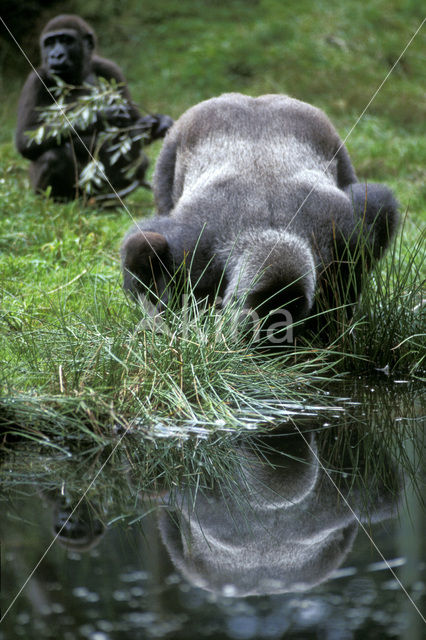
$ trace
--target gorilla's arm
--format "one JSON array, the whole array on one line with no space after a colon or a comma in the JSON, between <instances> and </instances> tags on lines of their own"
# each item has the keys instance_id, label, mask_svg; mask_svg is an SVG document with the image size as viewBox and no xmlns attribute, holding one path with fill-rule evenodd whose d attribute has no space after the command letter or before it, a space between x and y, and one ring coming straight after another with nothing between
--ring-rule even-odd
<instances>
[{"instance_id":1,"label":"gorilla's arm","mask_svg":"<svg viewBox=\"0 0 426 640\"><path fill-rule=\"evenodd\" d=\"M397 231L400 217L398 211L398 203L389 188L384 185L373 183L355 183L347 186L344 190L351 202L354 216L355 228L348 238L351 245L358 241L360 231L366 240L374 259L379 259L383 254Z\"/></svg>"},{"instance_id":2,"label":"gorilla's arm","mask_svg":"<svg viewBox=\"0 0 426 640\"><path fill-rule=\"evenodd\" d=\"M210 290L218 281L218 276L212 263L214 241L208 230L196 224L181 223L169 217L155 217L151 219L141 221L132 228L125 237L121 248L121 254L124 284L124 289L134 295L145 294L147 287L151 287L164 303L168 298L164 294L175 276L176 270L182 265L186 269L190 269L193 285L200 289L206 286L206 280L213 279L206 289Z\"/></svg>"},{"instance_id":3,"label":"gorilla's arm","mask_svg":"<svg viewBox=\"0 0 426 640\"><path fill-rule=\"evenodd\" d=\"M175 181L176 158L179 141L176 130L172 129L167 136L165 140L156 164L153 187L156 206L158 215L169 215L175 204L174 197L177 197Z\"/></svg>"},{"instance_id":4,"label":"gorilla's arm","mask_svg":"<svg viewBox=\"0 0 426 640\"><path fill-rule=\"evenodd\" d=\"M348 245L352 250L358 247L360 235L366 240L374 259L380 259L396 232L399 220L398 203L389 188L384 185L371 183L359 183L347 150L341 142L336 153L337 163L337 180L339 188L345 192L351 202L353 217L347 218L341 227L344 243Z\"/></svg>"},{"instance_id":5,"label":"gorilla's arm","mask_svg":"<svg viewBox=\"0 0 426 640\"><path fill-rule=\"evenodd\" d=\"M30 160L35 160L42 154L50 149L58 147L56 139L48 137L40 142L30 139L27 134L28 131L34 131L40 127L42 123L39 110L45 108L52 103L52 99L48 92L44 86L42 81L47 82L47 76L40 70L40 74L41 80L34 71L28 76L21 93L18 106L16 137L16 142L17 150L26 158Z\"/></svg>"},{"instance_id":6,"label":"gorilla's arm","mask_svg":"<svg viewBox=\"0 0 426 640\"><path fill-rule=\"evenodd\" d=\"M112 61L95 55L92 60L92 70L96 77L101 77L108 81L115 80L120 86L119 88L120 92L128 104L127 103L128 109L127 108L129 122L134 123L142 116L136 106L133 102L123 73L119 67ZM114 124L113 120L110 124Z\"/></svg>"},{"instance_id":7,"label":"gorilla's arm","mask_svg":"<svg viewBox=\"0 0 426 640\"><path fill-rule=\"evenodd\" d=\"M133 101L124 76L120 68L114 62L98 56L94 56L92 63L93 70L97 77L102 77L109 81L113 79L120 84L120 91L128 104L128 108L116 117L112 116L108 119L109 123L118 126L132 126L134 135L141 133L145 133L144 144L149 144L155 140L164 136L168 128L173 124L173 120L168 116L160 114L150 114L146 116L142 116Z\"/></svg>"},{"instance_id":8,"label":"gorilla's arm","mask_svg":"<svg viewBox=\"0 0 426 640\"><path fill-rule=\"evenodd\" d=\"M41 68L37 73L31 72L22 90L18 106L16 138L16 145L19 152L26 158L30 160L35 160L45 152L51 149L57 149L59 145L55 137L45 136L42 141L35 141L28 136L27 132L37 130L43 123L40 117L40 112L55 101L45 86L49 87L52 83L50 76ZM109 81L115 79L120 85L120 91L128 104L124 111L107 113L100 113L97 122L83 127L74 128L69 134L77 147L76 152L84 151L85 147L90 148L93 135L104 128L106 123L120 127L136 125L142 120L141 115L131 99L130 93L126 85L124 76L118 66L106 59L94 57L92 63L92 72L85 80L93 85L98 77L102 77Z\"/></svg>"},{"instance_id":9,"label":"gorilla's arm","mask_svg":"<svg viewBox=\"0 0 426 640\"><path fill-rule=\"evenodd\" d=\"M56 137L45 135L41 142L30 138L26 133L37 130L43 123L39 113L54 102L46 86L52 83L48 76L41 69L38 76L34 71L30 74L22 90L18 105L16 136L16 147L23 157L33 161L49 150L56 149L69 141L69 137L59 145ZM70 136L77 145L76 153L79 153L79 149L90 148L93 135L97 130L97 124L93 124L83 128L74 128L74 132L70 132Z\"/></svg>"},{"instance_id":10,"label":"gorilla's arm","mask_svg":"<svg viewBox=\"0 0 426 640\"><path fill-rule=\"evenodd\" d=\"M337 167L337 183L339 188L343 189L349 185L357 182L357 177L354 168L350 159L349 154L346 148L340 140L336 151Z\"/></svg>"}]
</instances>

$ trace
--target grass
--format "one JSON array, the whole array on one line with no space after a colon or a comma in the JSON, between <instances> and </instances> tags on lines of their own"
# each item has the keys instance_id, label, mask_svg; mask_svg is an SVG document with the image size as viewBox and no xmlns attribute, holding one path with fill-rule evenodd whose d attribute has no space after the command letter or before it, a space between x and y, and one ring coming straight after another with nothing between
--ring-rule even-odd
<instances>
[{"instance_id":1,"label":"grass","mask_svg":"<svg viewBox=\"0 0 426 640\"><path fill-rule=\"evenodd\" d=\"M167 332L151 331L149 317L141 325L141 312L125 299L120 282L118 248L130 221L153 213L152 193L141 189L126 200L128 210L99 211L77 202L61 205L29 190L26 161L19 157L11 141L18 95L27 70L10 44L2 59L2 84L9 89L0 111L0 381L9 437L18 433L64 448L63 436L107 444L118 430L129 426L143 433L157 425L187 430L250 427L269 417L275 421L284 401L310 402L327 378L350 371L360 373L380 368L408 376L420 376L424 367L424 317L420 312L424 275L424 237L420 230L424 221L426 140L422 126L425 108L422 92L423 61L420 36L412 44L351 135L347 144L360 179L386 182L396 192L406 219L395 245L364 284L362 299L350 324L342 319L328 345L307 341L275 358L262 356L233 332L232 319L192 306L186 326L178 314L169 314ZM81 1L68 1L66 10L82 13L98 30L101 53L116 60L125 71L134 99L144 109L178 116L190 105L223 91L236 90L252 94L283 91L325 109L344 138L422 20L420 3L374 0L365 6L357 2L282 3L278 0L214 2L146 0L142 10L135 0L122 1L118 17L116 2ZM158 154L160 142L147 150L153 161ZM6 65L15 60L18 73ZM24 41L32 49L29 34Z\"/></svg>"},{"instance_id":2,"label":"grass","mask_svg":"<svg viewBox=\"0 0 426 640\"><path fill-rule=\"evenodd\" d=\"M179 505L184 496L194 502L197 492L215 488L225 496L229 491L238 506L244 510L247 498L243 479L247 474L262 481L263 475L292 465L293 461L304 460L302 439L315 442L319 463L326 471L324 491L330 491L332 481L351 503L355 501L365 517L374 512L384 493L396 497L400 495L408 478L421 499L423 494L421 463L424 439L418 405L421 401L421 385L414 383L402 386L396 401L386 380L357 379L329 388L332 394L345 394L346 398L335 395L333 403L305 407L305 415L298 410L294 416L280 416L281 424L272 430L268 424L260 425L254 430L209 431L194 437L194 433L180 431L176 437L170 437L170 431L146 432L142 438L140 430L121 431L98 437L91 429L82 451L81 434L59 440L42 442L36 433L34 440L15 443L2 450L2 479L3 495L17 490L22 494L51 495L54 503L66 498L67 507L75 505L82 496L82 485L87 492L83 500L108 527L118 522L130 524L141 519L167 494L167 502ZM71 425L71 415L62 410L58 415L50 414L52 422L59 417L68 429ZM46 426L47 410L36 402L32 415L39 413ZM395 411L405 417L395 422Z\"/></svg>"},{"instance_id":3,"label":"grass","mask_svg":"<svg viewBox=\"0 0 426 640\"><path fill-rule=\"evenodd\" d=\"M83 277L70 283L65 296L62 290L45 295L45 318L17 312L2 317L7 328L3 333L2 350L6 355L2 376L5 402L16 406L17 398L28 408L28 420L33 423L33 402L56 407L60 413L86 414L86 419L96 429L97 424L128 427L130 422L145 429L161 422L170 426L179 425L183 428L236 427L245 422L249 425L269 420L271 389L284 391L286 400L301 401L315 379L326 378L333 365L323 357L323 351L310 348L306 358L293 363L293 354L268 359L254 350L235 329L235 316L231 309L221 315L211 307L197 306L193 300L185 314L169 311L165 317L152 318L148 313L124 299L118 286L101 280L94 290L90 308L72 312L67 307L70 297L82 298L81 291L87 288ZM46 432L47 424L53 420L50 414L42 431Z\"/></svg>"},{"instance_id":4,"label":"grass","mask_svg":"<svg viewBox=\"0 0 426 640\"><path fill-rule=\"evenodd\" d=\"M348 352L359 355L368 354L369 360L378 368L398 371L405 371L411 374L424 372L426 355L425 332L426 321L424 300L425 288L425 228L408 247L403 240L403 231L391 248L384 267L378 264L369 278L373 282L364 282L361 300L356 312L355 324L360 324L352 335L352 349L347 348Z\"/></svg>"},{"instance_id":5,"label":"grass","mask_svg":"<svg viewBox=\"0 0 426 640\"><path fill-rule=\"evenodd\" d=\"M302 338L301 344L316 344L321 335L327 340L329 352L343 355L340 367L346 367L349 371L372 369L384 371L388 374L392 372L404 372L410 375L423 375L425 355L425 307L424 302L425 286L425 230L419 232L411 245L406 244L405 232L406 218L402 223L398 237L391 245L384 261L376 262L371 270L372 256L365 240L359 241L350 258L351 264L348 272L338 270L328 276L330 290L340 292L335 309L328 310L329 301L323 302L321 292L318 297L320 312L316 322L319 326L317 335L311 332ZM365 266L359 279L358 268L351 268L357 262ZM353 300L353 290L358 295L358 302L354 305L349 302ZM344 264L349 258L343 257Z\"/></svg>"}]
</instances>

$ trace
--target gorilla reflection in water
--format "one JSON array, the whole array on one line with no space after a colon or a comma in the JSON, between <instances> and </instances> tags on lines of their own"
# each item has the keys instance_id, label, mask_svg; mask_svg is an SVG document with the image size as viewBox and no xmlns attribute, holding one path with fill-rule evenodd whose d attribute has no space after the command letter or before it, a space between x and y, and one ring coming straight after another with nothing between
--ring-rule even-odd
<instances>
[{"instance_id":1,"label":"gorilla reflection in water","mask_svg":"<svg viewBox=\"0 0 426 640\"><path fill-rule=\"evenodd\" d=\"M106 528L92 504L86 499L81 500L78 504L74 503L69 503L63 495L57 490L40 490L39 492L44 502L50 506L52 510L52 532L60 544L71 551L80 552L89 551L98 545L106 532Z\"/></svg>"},{"instance_id":2,"label":"gorilla reflection in water","mask_svg":"<svg viewBox=\"0 0 426 640\"><path fill-rule=\"evenodd\" d=\"M352 427L347 440L343 444L339 435L334 460L324 443L334 442L334 435L341 426L331 429L327 433L315 430L316 424L300 433L276 432L239 444L238 451L241 467L231 480L218 479L213 490L198 491L195 501L183 490L172 498L160 491L143 497L161 504L158 519L161 537L174 565L191 584L218 593L239 597L305 591L323 582L338 568L349 554L361 523L371 524L395 516L400 488L400 477L377 441L363 440L364 431ZM53 530L62 546L77 552L88 551L98 544L106 531L100 511L84 500L72 514L73 508L57 491L42 492L42 497L53 507ZM359 466L355 470L350 453L352 445ZM134 494L131 488L134 479L129 471L130 496Z\"/></svg>"},{"instance_id":3,"label":"gorilla reflection in water","mask_svg":"<svg viewBox=\"0 0 426 640\"><path fill-rule=\"evenodd\" d=\"M234 486L220 487L209 493L198 493L195 504L183 497L180 506L160 513L159 524L162 538L176 567L193 585L215 592L236 596L262 595L307 590L327 579L342 563L351 549L361 522L377 522L395 515L395 491L388 487L393 484L374 477L368 480L368 500L365 491L350 485L350 480L341 482L338 490L319 460L318 434L311 432L304 435L276 436L271 446L277 447L276 440L282 440L284 455L269 452L261 459L247 447L243 447L244 464ZM339 474L332 474L334 481Z\"/></svg>"}]
</instances>

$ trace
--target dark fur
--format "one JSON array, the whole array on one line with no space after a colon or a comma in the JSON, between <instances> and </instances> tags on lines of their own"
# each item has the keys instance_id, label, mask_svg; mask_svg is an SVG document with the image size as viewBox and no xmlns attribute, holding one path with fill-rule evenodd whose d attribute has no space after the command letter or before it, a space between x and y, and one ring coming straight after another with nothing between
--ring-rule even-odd
<instances>
[{"instance_id":1,"label":"dark fur","mask_svg":"<svg viewBox=\"0 0 426 640\"><path fill-rule=\"evenodd\" d=\"M122 254L125 288L137 295L154 284L161 299L168 279L184 259L194 285L205 268L205 273L195 288L198 295L223 296L223 305L246 295L246 307L258 307L263 315L273 309L289 309L294 320L304 319L313 309L315 295L333 266L353 257L362 235L366 238L374 260L380 258L395 232L398 221L397 204L390 190L382 185L359 183L347 152L334 128L323 112L307 104L285 96L271 95L253 98L237 94L227 94L196 105L182 115L167 135L156 166L154 186L158 215L133 227L124 240ZM152 232L161 234L166 241L151 255L149 273L144 267ZM331 304L338 299L338 292L333 290Z\"/></svg>"},{"instance_id":2,"label":"dark fur","mask_svg":"<svg viewBox=\"0 0 426 640\"><path fill-rule=\"evenodd\" d=\"M41 33L40 46L42 63L36 72L30 73L21 92L18 108L16 139L16 145L19 152L30 161L30 177L33 188L38 191L45 190L50 184L54 198L71 199L76 196L76 180L80 172L90 159L87 149L91 151L95 148L96 136L105 125L105 119L100 117L97 123L73 134L59 145L54 137L40 143L30 140L27 135L28 131L36 130L41 124L40 111L53 103L52 97L43 84L50 88L54 86L52 73L60 77L67 83L81 87L82 83L95 84L99 77L124 83L121 90L128 103L125 127L139 123L143 126L144 120L136 107L133 103L122 72L115 63L94 54L96 43L95 33L83 19L74 15L61 15L49 21ZM105 166L106 175L115 190L126 188L130 183L121 170L123 165L118 162L111 166L109 154L101 152L101 160ZM171 122L170 117L157 115L153 116L149 142L163 135ZM142 160L136 177L142 184L149 161L141 150L140 141L134 141L128 157L134 159L140 156ZM63 34L72 36L73 41L69 43L57 43L55 52L48 48L49 38L59 37ZM80 88L72 92L69 97L70 102L86 91ZM112 117L109 123L119 125Z\"/></svg>"}]
</instances>

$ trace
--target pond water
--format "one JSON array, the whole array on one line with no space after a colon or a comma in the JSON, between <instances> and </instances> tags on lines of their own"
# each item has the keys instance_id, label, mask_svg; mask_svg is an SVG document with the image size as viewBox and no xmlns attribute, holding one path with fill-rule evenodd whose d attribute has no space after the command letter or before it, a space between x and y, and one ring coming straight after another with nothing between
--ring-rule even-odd
<instances>
[{"instance_id":1,"label":"pond water","mask_svg":"<svg viewBox=\"0 0 426 640\"><path fill-rule=\"evenodd\" d=\"M247 640L288 638L337 640L397 638L419 640L425 637L426 558L425 553L425 511L422 498L425 476L424 439L424 410L421 387L401 381L360 382L340 390L339 410L305 412L302 419L286 419L272 432L244 436L231 442L237 463L234 468L210 478L144 493L138 482L138 467L111 466L68 518L86 488L94 465L78 459L73 463L81 481L69 498L67 477L47 479L39 464L29 456L28 465L34 464L34 472L19 475L18 452L2 458L1 533L2 622L0 626L0 639L88 639L92 640L160 638L188 640L198 638ZM120 491L104 489L120 475ZM52 546L55 531L60 534Z\"/></svg>"}]
</instances>

